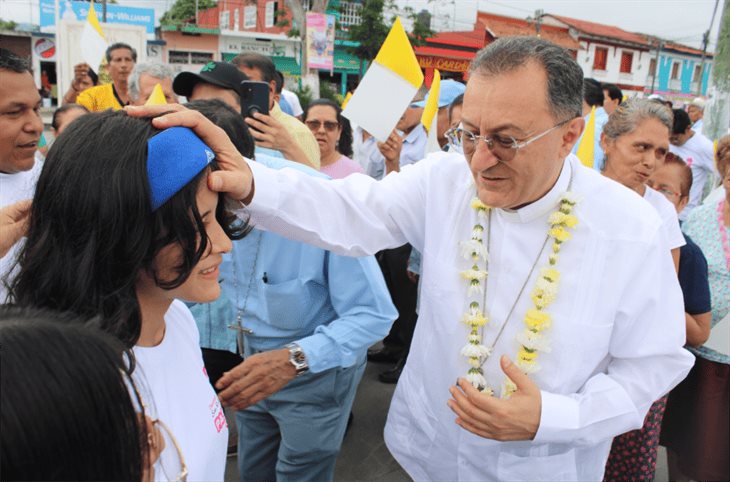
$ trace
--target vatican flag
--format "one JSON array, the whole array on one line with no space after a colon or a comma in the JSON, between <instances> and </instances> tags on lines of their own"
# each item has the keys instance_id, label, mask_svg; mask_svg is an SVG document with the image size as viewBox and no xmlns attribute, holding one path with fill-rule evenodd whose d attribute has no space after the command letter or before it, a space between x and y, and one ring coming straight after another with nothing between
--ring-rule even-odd
<instances>
[{"instance_id":1,"label":"vatican flag","mask_svg":"<svg viewBox=\"0 0 730 482\"><path fill-rule=\"evenodd\" d=\"M387 139L423 82L423 75L407 35L399 18L396 18L394 24L375 58L343 111L344 116L370 133L378 140L383 142Z\"/></svg>"},{"instance_id":2,"label":"vatican flag","mask_svg":"<svg viewBox=\"0 0 730 482\"><path fill-rule=\"evenodd\" d=\"M594 168L595 146L595 106L593 106L587 123L577 148L576 155L584 165L590 168Z\"/></svg>"},{"instance_id":3,"label":"vatican flag","mask_svg":"<svg viewBox=\"0 0 730 482\"><path fill-rule=\"evenodd\" d=\"M167 103L165 96L160 83L157 83L154 88L148 99L145 103L145 106L166 105Z\"/></svg>"},{"instance_id":4,"label":"vatican flag","mask_svg":"<svg viewBox=\"0 0 730 482\"><path fill-rule=\"evenodd\" d=\"M83 60L96 72L99 72L99 67L105 55L108 45L94 9L94 2L89 2L89 10L81 37L81 51Z\"/></svg>"},{"instance_id":5,"label":"vatican flag","mask_svg":"<svg viewBox=\"0 0 730 482\"><path fill-rule=\"evenodd\" d=\"M435 68L433 79L421 119L421 122L428 133L428 137L425 154L436 152L441 150L438 140L438 128L437 130L440 89L440 72Z\"/></svg>"}]
</instances>

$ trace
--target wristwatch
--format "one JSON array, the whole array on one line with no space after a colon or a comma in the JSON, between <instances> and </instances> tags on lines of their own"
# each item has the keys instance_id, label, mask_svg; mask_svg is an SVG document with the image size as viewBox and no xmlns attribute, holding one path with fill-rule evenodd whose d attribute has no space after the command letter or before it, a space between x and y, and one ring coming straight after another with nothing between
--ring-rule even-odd
<instances>
[{"instance_id":1,"label":"wristwatch","mask_svg":"<svg viewBox=\"0 0 730 482\"><path fill-rule=\"evenodd\" d=\"M306 357L303 351L300 346L296 343L288 343L285 347L289 352L289 361L294 367L296 371L296 377L300 376L309 370L309 366L307 362Z\"/></svg>"}]
</instances>

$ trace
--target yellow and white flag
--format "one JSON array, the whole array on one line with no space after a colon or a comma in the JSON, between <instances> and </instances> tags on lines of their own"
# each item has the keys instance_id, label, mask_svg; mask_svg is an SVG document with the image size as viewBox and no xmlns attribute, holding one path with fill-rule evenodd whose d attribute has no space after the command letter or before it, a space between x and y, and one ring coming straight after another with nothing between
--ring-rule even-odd
<instances>
[{"instance_id":1,"label":"yellow and white flag","mask_svg":"<svg viewBox=\"0 0 730 482\"><path fill-rule=\"evenodd\" d=\"M440 72L435 68L433 79L431 86L421 119L421 122L428 133L428 137L425 154L441 151L441 147L438 141L438 117L440 90Z\"/></svg>"},{"instance_id":2,"label":"yellow and white flag","mask_svg":"<svg viewBox=\"0 0 730 482\"><path fill-rule=\"evenodd\" d=\"M343 111L344 116L370 133L379 141L385 142L423 82L423 75L410 42L399 18L397 18L378 53Z\"/></svg>"},{"instance_id":3,"label":"yellow and white flag","mask_svg":"<svg viewBox=\"0 0 730 482\"><path fill-rule=\"evenodd\" d=\"M99 72L99 67L105 55L108 45L94 9L94 1L89 2L89 10L81 37L81 51L83 60L96 72Z\"/></svg>"},{"instance_id":4,"label":"yellow and white flag","mask_svg":"<svg viewBox=\"0 0 730 482\"><path fill-rule=\"evenodd\" d=\"M590 168L594 168L595 146L595 107L593 105L589 118L578 145L576 152L577 157L581 160L582 164Z\"/></svg>"},{"instance_id":5,"label":"yellow and white flag","mask_svg":"<svg viewBox=\"0 0 730 482\"><path fill-rule=\"evenodd\" d=\"M163 105L167 104L166 98L163 91L160 83L157 83L154 88L148 99L145 103L145 106Z\"/></svg>"}]
</instances>

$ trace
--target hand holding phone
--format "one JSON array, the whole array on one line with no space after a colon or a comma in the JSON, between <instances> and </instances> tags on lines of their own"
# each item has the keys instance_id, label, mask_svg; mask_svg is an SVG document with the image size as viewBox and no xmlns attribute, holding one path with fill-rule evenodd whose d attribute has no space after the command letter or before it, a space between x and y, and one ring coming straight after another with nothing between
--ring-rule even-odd
<instances>
[{"instance_id":1,"label":"hand holding phone","mask_svg":"<svg viewBox=\"0 0 730 482\"><path fill-rule=\"evenodd\" d=\"M244 118L251 117L256 113L260 113L265 115L269 115L269 84L265 82L253 81L247 80L241 82L240 86L241 106L241 113Z\"/></svg>"}]
</instances>

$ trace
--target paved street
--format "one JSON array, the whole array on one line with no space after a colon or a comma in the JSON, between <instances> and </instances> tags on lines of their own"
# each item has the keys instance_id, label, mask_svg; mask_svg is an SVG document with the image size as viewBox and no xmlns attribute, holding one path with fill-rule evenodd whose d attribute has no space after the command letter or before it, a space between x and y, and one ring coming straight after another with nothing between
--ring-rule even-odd
<instances>
[{"instance_id":1,"label":"paved street","mask_svg":"<svg viewBox=\"0 0 730 482\"><path fill-rule=\"evenodd\" d=\"M368 482L372 481L393 482L404 482L410 480L389 453L383 440L382 433L389 405L395 386L380 383L377 378L378 373L388 367L383 364L369 363L359 387L353 410L354 422L344 441L342 451L338 460L335 473L335 480L339 482ZM655 482L668 482L665 451L660 447ZM238 476L235 457L229 457L225 481L238 482Z\"/></svg>"}]
</instances>

